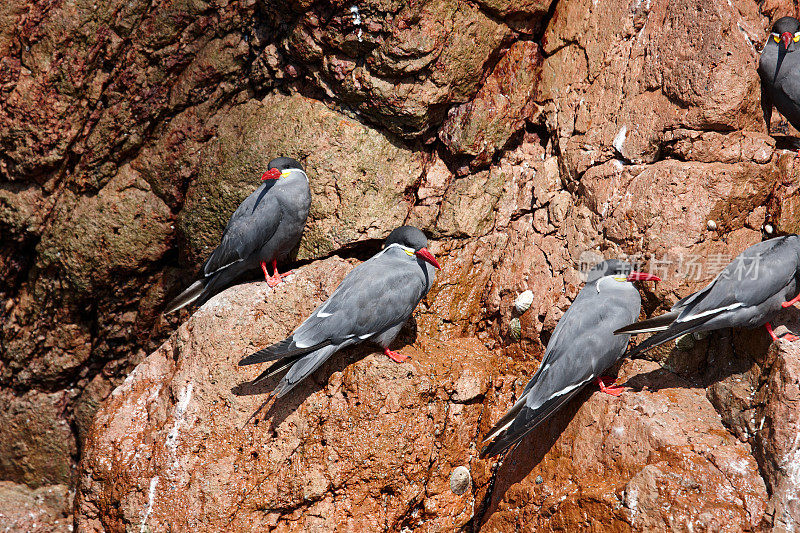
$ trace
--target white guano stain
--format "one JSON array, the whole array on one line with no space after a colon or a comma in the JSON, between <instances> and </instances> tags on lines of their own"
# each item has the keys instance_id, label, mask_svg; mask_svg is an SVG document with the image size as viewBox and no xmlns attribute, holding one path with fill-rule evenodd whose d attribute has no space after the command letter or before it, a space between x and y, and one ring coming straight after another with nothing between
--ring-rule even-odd
<instances>
[{"instance_id":1,"label":"white guano stain","mask_svg":"<svg viewBox=\"0 0 800 533\"><path fill-rule=\"evenodd\" d=\"M177 440L180 428L184 420L184 416L192 395L193 387L193 383L190 382L183 390L180 394L178 403L175 409L175 421L172 428L167 436L166 445L175 464L177 464Z\"/></svg>"},{"instance_id":2,"label":"white guano stain","mask_svg":"<svg viewBox=\"0 0 800 533\"><path fill-rule=\"evenodd\" d=\"M148 503L144 514L141 521L140 528L140 533L145 533L148 531L146 523L152 511L154 503L156 488L159 480L159 476L154 476L151 480L149 486L148 499Z\"/></svg>"},{"instance_id":3,"label":"white guano stain","mask_svg":"<svg viewBox=\"0 0 800 533\"><path fill-rule=\"evenodd\" d=\"M626 138L627 130L627 126L623 125L615 137L612 144L619 154L623 155L622 154L623 149Z\"/></svg>"},{"instance_id":4,"label":"white guano stain","mask_svg":"<svg viewBox=\"0 0 800 533\"><path fill-rule=\"evenodd\" d=\"M358 7L356 5L352 5L350 8L351 15L352 13L353 24L357 27L362 25L362 21ZM360 27L358 29L357 37L359 42L362 42L362 38L363 32Z\"/></svg>"}]
</instances>

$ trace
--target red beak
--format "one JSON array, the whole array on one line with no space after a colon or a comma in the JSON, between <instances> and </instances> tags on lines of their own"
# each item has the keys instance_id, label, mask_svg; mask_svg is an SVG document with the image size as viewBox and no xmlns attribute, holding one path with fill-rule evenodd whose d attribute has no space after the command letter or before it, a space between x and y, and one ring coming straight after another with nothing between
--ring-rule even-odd
<instances>
[{"instance_id":1,"label":"red beak","mask_svg":"<svg viewBox=\"0 0 800 533\"><path fill-rule=\"evenodd\" d=\"M281 172L278 168L273 168L263 173L260 180L264 181L272 179L277 179L281 176Z\"/></svg>"},{"instance_id":2,"label":"red beak","mask_svg":"<svg viewBox=\"0 0 800 533\"><path fill-rule=\"evenodd\" d=\"M425 261L433 265L435 268L440 269L440 265L433 255L424 247L414 253Z\"/></svg>"},{"instance_id":3,"label":"red beak","mask_svg":"<svg viewBox=\"0 0 800 533\"><path fill-rule=\"evenodd\" d=\"M793 35L789 32L783 32L780 37L783 42L784 46L784 47L787 51L790 44L793 39Z\"/></svg>"},{"instance_id":4,"label":"red beak","mask_svg":"<svg viewBox=\"0 0 800 533\"><path fill-rule=\"evenodd\" d=\"M661 279L657 276L650 274L634 271L632 271L627 277L627 281L661 281Z\"/></svg>"}]
</instances>

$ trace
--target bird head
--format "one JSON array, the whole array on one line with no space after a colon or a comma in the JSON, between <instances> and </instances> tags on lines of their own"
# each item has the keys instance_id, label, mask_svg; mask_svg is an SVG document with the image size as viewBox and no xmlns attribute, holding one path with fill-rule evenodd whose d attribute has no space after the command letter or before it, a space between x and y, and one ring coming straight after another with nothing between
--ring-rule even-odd
<instances>
[{"instance_id":1,"label":"bird head","mask_svg":"<svg viewBox=\"0 0 800 533\"><path fill-rule=\"evenodd\" d=\"M429 263L439 270L440 265L433 255L427 248L428 242L423 232L417 228L412 226L401 226L392 231L384 243L384 249L392 244L398 244L410 251L408 255L414 255Z\"/></svg>"},{"instance_id":2,"label":"bird head","mask_svg":"<svg viewBox=\"0 0 800 533\"><path fill-rule=\"evenodd\" d=\"M263 181L281 178L282 177L286 177L291 170L297 170L304 171L302 165L294 159L286 157L279 157L270 161L267 171L262 174L261 179Z\"/></svg>"},{"instance_id":3,"label":"bird head","mask_svg":"<svg viewBox=\"0 0 800 533\"><path fill-rule=\"evenodd\" d=\"M796 18L787 16L779 19L774 23L770 36L770 39L774 40L782 51L787 52L793 51L794 47L790 48L790 44L800 42L800 22Z\"/></svg>"},{"instance_id":4,"label":"bird head","mask_svg":"<svg viewBox=\"0 0 800 533\"><path fill-rule=\"evenodd\" d=\"M616 280L621 282L640 281L662 281L659 277L654 275L642 272L636 271L632 264L618 259L610 259L602 262L595 266L588 272L587 284L607 276L611 276Z\"/></svg>"}]
</instances>

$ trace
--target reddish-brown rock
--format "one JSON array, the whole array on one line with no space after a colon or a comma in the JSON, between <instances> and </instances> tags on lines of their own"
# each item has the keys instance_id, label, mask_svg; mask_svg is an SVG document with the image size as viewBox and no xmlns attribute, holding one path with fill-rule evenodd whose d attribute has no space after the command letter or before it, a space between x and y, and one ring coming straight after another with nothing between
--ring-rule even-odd
<instances>
[{"instance_id":1,"label":"reddish-brown rock","mask_svg":"<svg viewBox=\"0 0 800 533\"><path fill-rule=\"evenodd\" d=\"M102 463L115 457L107 448L81 446L105 397L188 316L159 318L161 307L195 273L239 198L254 187L264 164L275 155L299 155L311 175L315 209L298 256L308 262L336 254L360 258L373 252L392 226L410 222L425 229L444 267L428 299L417 310L416 364L397 367L366 351L345 353L308 387L325 406L348 407L377 427L405 427L410 437L439 446L435 454L394 457L376 448L363 448L383 461L336 465L346 474L357 472L386 491L365 495L364 504L401 529L449 529L479 515L486 526L573 530L609 515L620 529L684 528L686 506L696 504L680 480L731 487L733 504L723 510L716 495L694 526L753 524L758 511L739 482L750 474L716 477L700 450L712 437L696 439L697 447L645 460L584 454L627 482L612 498L596 474L557 479L566 503L545 509L536 474L517 469L511 478L494 477L495 486L520 480L504 499L494 490L493 514L479 511L491 475L464 454L478 436L477 404L484 403L481 425L498 416L534 369L555 324L581 286L580 266L601 255L641 254L657 267L665 260L710 259L691 280L668 264L666 281L643 291L645 313L662 309L710 279L723 262L761 238L800 229L796 157L763 134L755 61L771 20L793 10L776 1L497 0L382 3L258 2L10 1L0 6L0 409L4 414L2 477L31 484L71 483L78 453L88 449L101 477L87 486L81 523L137 528L156 471L152 516L157 527L173 483L184 483L208 500L194 503L200 529L218 519L213 505L239 489L199 478L213 456L200 448L176 449L186 461L175 471L165 445L186 376L169 354L158 352L145 363L164 385L146 412L144 446L154 456L110 482ZM648 355L696 389L675 388L676 416L620 409L633 429L661 422L677 436L688 434L685 405L714 406L728 433L717 435L718 421L703 425L725 450L750 450L771 492L762 526L781 528L795 512L790 473L793 357L786 346L770 353L764 333L720 332ZM313 424L259 437L292 460L302 484L285 479L252 492L280 529L294 521L312 530L319 516L340 516L353 487L335 477L317 500L323 441L312 434L309 460L284 448L310 427L349 452L342 419L313 418ZM225 316L240 353L226 353L221 344L196 350L217 381L239 381L231 362L269 334L235 328L235 317ZM480 374L464 391L493 389L484 401L460 391L445 361L463 336L478 337L493 353L468 343L465 349L483 360L452 369L454 375ZM148 383L138 373L103 409L104 420L119 420ZM569 425L561 452L550 451L540 469L591 448ZM472 472L472 485L458 499L449 492L449 471L459 466ZM253 461L236 450L234 466L285 475L262 453ZM297 302L281 315L270 313L286 333L311 306ZM187 406L185 422L199 412L198 398L219 398L210 379ZM593 396L585 408L605 423L586 436L608 435L610 410L598 411ZM535 294L531 307L520 313L513 303L527 289ZM402 405L383 393L387 378L404 393ZM439 426L467 432L453 438L425 434ZM654 486L676 512L656 512ZM346 402L345 393L374 400L376 407ZM427 479L423 494L399 471ZM298 405L297 418L318 412L306 403ZM232 406L257 399L224 396ZM403 450L408 441L387 442L391 451ZM450 424L446 411L459 412L462 422ZM565 492L580 484L590 498ZM651 450L663 450L659 439L646 441ZM431 400L432 415L415 416ZM638 491L635 517L629 487ZM194 355L176 347L184 363ZM570 411L552 423L566 425ZM371 389L357 388L362 374ZM461 468L454 486L464 485Z\"/></svg>"},{"instance_id":2,"label":"reddish-brown rock","mask_svg":"<svg viewBox=\"0 0 800 533\"><path fill-rule=\"evenodd\" d=\"M542 58L538 45L531 42L521 41L512 45L485 81L482 87L470 102L451 109L447 119L440 129L439 136L451 152L476 157L472 164L477 167L487 164L498 150L502 149L506 144L525 124L527 120L534 120L534 114L538 109L532 98L537 84Z\"/></svg>"},{"instance_id":3,"label":"reddish-brown rock","mask_svg":"<svg viewBox=\"0 0 800 533\"><path fill-rule=\"evenodd\" d=\"M34 490L24 485L20 485L5 481L0 481L0 528L7 532L44 533L65 533L73 531L71 508L72 495L66 485L54 485L42 487Z\"/></svg>"},{"instance_id":4,"label":"reddish-brown rock","mask_svg":"<svg viewBox=\"0 0 800 533\"><path fill-rule=\"evenodd\" d=\"M492 475L495 481L484 498L481 531L507 531L521 528L571 529L580 525L589 529L631 531L674 531L697 530L736 531L755 528L762 519L768 496L756 462L747 446L728 432L702 389L694 386L651 362L638 361L625 363L620 372L620 379L632 388L617 399L591 388L568 406L563 415L544 424L521 442ZM485 430L499 414L493 409ZM476 484L483 484L486 478L476 476ZM491 474L487 464L482 475Z\"/></svg>"},{"instance_id":5,"label":"reddish-brown rock","mask_svg":"<svg viewBox=\"0 0 800 533\"><path fill-rule=\"evenodd\" d=\"M369 530L375 527L444 530L458 529L472 517L472 492L459 496L450 492L450 472L461 465L470 468L475 460L475 437L482 410L481 401L488 389L493 359L477 341L396 343L411 359L399 365L374 349L362 348L336 355L291 394L250 420L266 397L270 384L253 387L245 382L259 374L257 367L236 368L238 358L285 336L332 291L352 265L335 257L302 268L288 282L271 291L263 282L235 287L210 300L156 352L143 361L101 408L85 446L77 504L77 524L82 531L123 531L146 526L152 530L209 531L253 529L330 531L342 529Z\"/></svg>"}]
</instances>

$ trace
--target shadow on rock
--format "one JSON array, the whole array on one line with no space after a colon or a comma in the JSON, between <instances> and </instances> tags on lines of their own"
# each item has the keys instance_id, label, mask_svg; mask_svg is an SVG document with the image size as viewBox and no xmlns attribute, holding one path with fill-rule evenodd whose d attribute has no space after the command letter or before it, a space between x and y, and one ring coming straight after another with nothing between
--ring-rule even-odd
<instances>
[{"instance_id":1,"label":"shadow on rock","mask_svg":"<svg viewBox=\"0 0 800 533\"><path fill-rule=\"evenodd\" d=\"M364 358L370 354L382 349L376 345L367 343L362 345L353 346L334 353L323 365L304 380L284 397L273 400L271 396L266 398L260 406L249 418L245 426L251 422L255 425L259 424L258 414L272 401L271 405L265 414L263 420L271 419L271 430L275 429L313 393L323 388L329 383L331 375ZM286 373L285 371L257 383L249 381L238 384L230 389L235 396L251 396L271 393ZM410 346L417 340L417 329L415 321L412 317L392 344L392 348L401 350L406 347Z\"/></svg>"},{"instance_id":2,"label":"shadow on rock","mask_svg":"<svg viewBox=\"0 0 800 533\"><path fill-rule=\"evenodd\" d=\"M477 532L490 518L511 487L522 481L535 469L550 450L570 423L583 404L597 390L590 385L586 387L553 416L529 433L516 445L503 455L490 459L496 461L492 470L492 477L486 492L477 509L475 516L465 527L464 531Z\"/></svg>"},{"instance_id":3,"label":"shadow on rock","mask_svg":"<svg viewBox=\"0 0 800 533\"><path fill-rule=\"evenodd\" d=\"M757 360L762 360L772 343L764 327L751 329L737 328L700 333L697 337L688 334L677 341L671 341L648 352L641 358L658 363L663 368L631 377L624 385L637 390L648 390L655 391L665 388L706 388L737 374L748 372ZM800 310L790 308L779 315L773 323L777 334L782 335L790 330L784 325L800 314Z\"/></svg>"}]
</instances>

